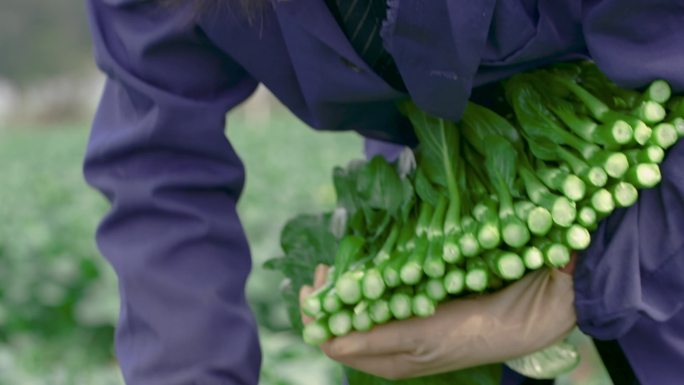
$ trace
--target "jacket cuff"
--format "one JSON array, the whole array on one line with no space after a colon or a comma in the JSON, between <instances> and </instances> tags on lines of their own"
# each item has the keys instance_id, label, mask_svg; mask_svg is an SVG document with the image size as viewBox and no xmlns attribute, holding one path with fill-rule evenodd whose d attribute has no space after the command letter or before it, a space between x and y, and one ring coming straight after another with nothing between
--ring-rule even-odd
<instances>
[{"instance_id":1,"label":"jacket cuff","mask_svg":"<svg viewBox=\"0 0 684 385\"><path fill-rule=\"evenodd\" d=\"M680 142L670 150L665 161L661 166L662 181L656 188L641 190L637 204L628 208L615 210L613 214L603 220L592 236L592 242L589 248L580 254L574 275L575 305L580 329L596 339L616 339L624 335L640 320L645 318L659 322L667 322L684 304L684 298L680 294L684 289L684 283L681 279L684 274L684 240L681 236L684 231L684 171L680 166L684 160L684 142Z\"/></svg>"}]
</instances>

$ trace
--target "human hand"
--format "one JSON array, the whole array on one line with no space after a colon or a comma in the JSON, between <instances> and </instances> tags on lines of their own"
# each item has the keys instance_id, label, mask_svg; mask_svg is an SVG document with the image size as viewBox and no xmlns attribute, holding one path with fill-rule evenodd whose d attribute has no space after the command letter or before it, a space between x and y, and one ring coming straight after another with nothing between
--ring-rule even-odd
<instances>
[{"instance_id":1,"label":"human hand","mask_svg":"<svg viewBox=\"0 0 684 385\"><path fill-rule=\"evenodd\" d=\"M577 252L573 251L571 255L571 257L570 261L567 265L562 268L559 269L559 271L568 274L572 276L574 273L577 257Z\"/></svg>"},{"instance_id":2,"label":"human hand","mask_svg":"<svg viewBox=\"0 0 684 385\"><path fill-rule=\"evenodd\" d=\"M571 275L554 270L544 269L534 272L496 293L453 300L440 305L433 316L425 318L413 318L376 326L369 332L356 332L327 341L321 345L322 350L331 358L344 364L371 374L390 379L408 378L450 371L490 363L501 362L537 351L554 343L569 334L576 322L573 303L574 295ZM300 293L301 299L324 283L326 268L317 268L314 288L304 287Z\"/></svg>"},{"instance_id":3,"label":"human hand","mask_svg":"<svg viewBox=\"0 0 684 385\"><path fill-rule=\"evenodd\" d=\"M305 299L317 289L324 285L328 276L329 266L322 264L318 264L314 271L314 276L313 287L306 285L302 286L299 293L299 298L300 308L302 308L302 305ZM302 322L306 325L314 319L301 312Z\"/></svg>"}]
</instances>

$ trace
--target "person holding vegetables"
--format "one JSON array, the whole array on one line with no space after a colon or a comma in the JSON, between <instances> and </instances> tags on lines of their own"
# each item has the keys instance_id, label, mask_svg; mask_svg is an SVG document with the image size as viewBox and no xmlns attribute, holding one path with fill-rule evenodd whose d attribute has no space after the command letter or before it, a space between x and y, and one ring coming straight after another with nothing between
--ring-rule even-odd
<instances>
[{"instance_id":1,"label":"person holding vegetables","mask_svg":"<svg viewBox=\"0 0 684 385\"><path fill-rule=\"evenodd\" d=\"M644 88L656 79L666 79L675 94L684 92L684 30L680 26L684 8L676 1L597 0L577 2L436 0L428 3L411 0L301 0L281 1L215 0L87 0L96 60L108 77L92 129L84 163L85 179L113 203L97 232L98 246L118 274L122 306L116 339L117 356L128 385L257 384L260 358L255 322L244 297L244 285L251 266L248 246L235 209L245 178L240 160L224 136L225 113L247 98L261 82L295 114L316 130L353 130L367 137L366 154L396 156L395 144L414 146L418 140L409 121L396 105L410 98L424 112L451 121L469 121L468 99L486 100L489 85L523 71L575 59L592 59L609 78L628 88ZM390 378L405 378L505 360L540 349L564 337L575 324L595 339L616 383L678 384L684 361L684 177L680 165L684 158L684 143L675 144L662 162L662 183L643 192L634 204L614 212L600 222L588 247L578 254L574 271L538 270L494 294L475 299L457 299L438 307L433 317L394 321L365 333L336 338L321 345L331 357L367 372ZM604 156L591 166L570 157L571 170L590 184L623 172L624 160ZM581 137L620 141L620 126L611 139L573 121L563 100L552 93L542 101ZM567 205L554 203L556 222L568 217ZM578 153L594 151L575 141L566 141ZM526 381L508 372L502 381ZM326 273L321 267L316 280L320 286ZM658 157L657 153L638 154L633 157ZM567 196L580 193L569 185ZM548 83L553 89L572 86ZM511 244L522 238L509 235ZM526 188L534 190L532 176ZM410 269L402 279L411 280Z\"/></svg>"}]
</instances>

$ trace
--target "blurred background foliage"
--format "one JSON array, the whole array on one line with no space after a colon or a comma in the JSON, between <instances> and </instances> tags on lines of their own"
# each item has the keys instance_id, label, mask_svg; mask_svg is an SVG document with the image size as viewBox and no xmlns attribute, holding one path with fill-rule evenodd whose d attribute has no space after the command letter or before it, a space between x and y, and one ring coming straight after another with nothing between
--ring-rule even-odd
<instances>
[{"instance_id":1,"label":"blurred background foliage","mask_svg":"<svg viewBox=\"0 0 684 385\"><path fill-rule=\"evenodd\" d=\"M89 50L90 43L83 2L78 0L2 0L0 16L0 74L19 84L24 85L51 78L57 75L71 73L75 70L88 68Z\"/></svg>"},{"instance_id":2,"label":"blurred background foliage","mask_svg":"<svg viewBox=\"0 0 684 385\"><path fill-rule=\"evenodd\" d=\"M82 180L81 165L90 123L103 80L92 63L84 0L1 0L0 11L0 193L0 385L123 385L113 352L113 335L119 307L116 277L94 244L94 234L98 223L108 209L108 203ZM282 107L262 88L248 102L229 114L227 134L247 168L247 184L238 209L251 246L254 268L248 283L248 296L259 323L264 358L260 385L313 385L340 384L340 369L315 349L304 345L290 330L279 293L280 275L260 268L263 261L279 254L279 230L288 218L300 212L315 212L331 209L335 197L330 175L332 167L361 156L362 139L353 133L324 133L311 131ZM583 365L557 383L591 385L610 384L590 342L578 334L584 359Z\"/></svg>"},{"instance_id":3,"label":"blurred background foliage","mask_svg":"<svg viewBox=\"0 0 684 385\"><path fill-rule=\"evenodd\" d=\"M80 166L88 134L85 123L59 126L25 127L14 126L0 131L0 173L3 183L0 193L0 318L0 384L121 384L112 351L113 332L118 312L116 279L106 260L99 255L94 242L94 233L98 222L108 209L108 203L82 181ZM332 167L360 154L361 140L353 134L315 134L292 117L281 112L271 122L250 124L249 113L243 109L231 115L228 133L246 165L248 176L246 187L238 208L250 242L254 266L248 285L248 296L259 322L264 356L262 383L275 385L300 384L320 385L339 377L339 370L316 350L303 344L290 332L285 310L278 292L281 276L261 268L263 261L280 253L278 242L280 229L287 218L299 212L315 212L330 208L335 199L329 173Z\"/></svg>"}]
</instances>

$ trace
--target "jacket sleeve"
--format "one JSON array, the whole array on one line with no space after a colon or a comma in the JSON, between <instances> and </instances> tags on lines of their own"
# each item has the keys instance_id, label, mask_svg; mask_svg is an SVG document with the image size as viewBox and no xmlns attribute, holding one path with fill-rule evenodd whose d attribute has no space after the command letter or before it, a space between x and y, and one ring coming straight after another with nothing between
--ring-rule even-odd
<instances>
[{"instance_id":1,"label":"jacket sleeve","mask_svg":"<svg viewBox=\"0 0 684 385\"><path fill-rule=\"evenodd\" d=\"M205 385L258 384L260 357L255 321L245 298L245 282L251 268L248 245L236 212L236 203L243 187L244 177L243 166L224 135L225 113L252 93L257 83L229 58L214 49L190 16L189 9L160 7L156 1L134 0L88 0L88 7L97 64L107 75L106 85L93 123L84 163L84 174L88 183L102 192L113 205L97 230L97 245L117 273L121 298L120 316L116 334L116 351L127 385Z\"/></svg>"},{"instance_id":2,"label":"jacket sleeve","mask_svg":"<svg viewBox=\"0 0 684 385\"><path fill-rule=\"evenodd\" d=\"M639 201L630 208L617 210L600 224L589 249L581 254L575 274L576 306L579 326L585 333L600 339L619 339L632 333L633 326L644 319L662 327L678 322L676 316L684 306L684 215L684 142L680 142L670 149L662 166L662 182L655 188L641 191ZM648 2L633 0L584 1L583 24L586 43L592 57L603 71L616 82L626 87L644 87L653 79L664 78L670 82L675 92L684 92L684 51L682 47L684 31L681 27L684 7L681 2L663 0ZM678 324L679 330L684 330L684 325Z\"/></svg>"}]
</instances>

